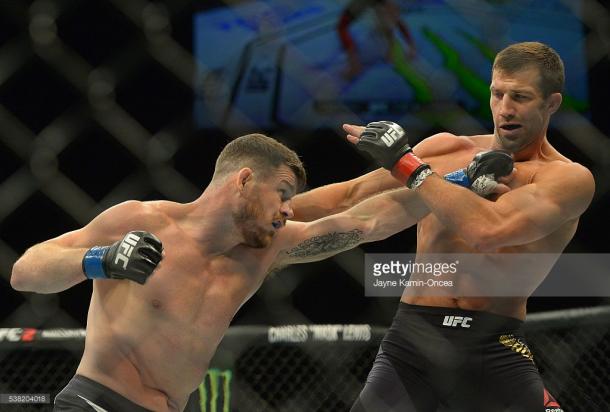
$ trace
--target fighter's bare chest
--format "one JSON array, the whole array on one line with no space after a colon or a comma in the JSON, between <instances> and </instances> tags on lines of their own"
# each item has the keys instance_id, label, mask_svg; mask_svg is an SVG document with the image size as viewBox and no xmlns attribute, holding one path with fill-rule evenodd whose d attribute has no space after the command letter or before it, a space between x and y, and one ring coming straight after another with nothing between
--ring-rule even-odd
<instances>
[{"instance_id":1,"label":"fighter's bare chest","mask_svg":"<svg viewBox=\"0 0 610 412\"><path fill-rule=\"evenodd\" d=\"M262 280L256 268L248 268L241 262L232 259L206 258L195 251L183 250L174 250L168 245L165 249L165 256L157 269L144 285L136 292L141 303L149 315L159 318L166 318L176 322L185 322L191 324L214 322L224 320L229 321L237 310L258 287Z\"/></svg>"}]
</instances>

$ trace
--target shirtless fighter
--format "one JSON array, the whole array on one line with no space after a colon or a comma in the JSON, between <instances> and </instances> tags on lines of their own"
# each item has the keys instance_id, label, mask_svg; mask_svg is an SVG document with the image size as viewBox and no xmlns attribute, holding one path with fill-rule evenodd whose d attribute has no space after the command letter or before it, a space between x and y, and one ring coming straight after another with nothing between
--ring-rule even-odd
<instances>
[{"instance_id":1,"label":"shirtless fighter","mask_svg":"<svg viewBox=\"0 0 610 412\"><path fill-rule=\"evenodd\" d=\"M563 63L555 51L546 45L534 41L511 45L498 54L493 65L490 103L494 124L494 134L474 136L457 136L445 132L425 139L411 150L402 128L388 122L374 122L365 127L345 125L349 140L375 158L405 189L402 198L412 208L431 212L419 221L417 233L417 256L422 258L428 253L493 254L493 260L530 253L560 254L573 237L581 214L586 210L593 197L594 181L589 170L565 157L550 144L546 136L550 117L561 106L564 77ZM546 390L520 329L525 317L528 294L478 295L470 290L461 290L451 295L418 293L406 287L393 323L385 336L365 386L352 408L352 412L418 411L561 411L560 406ZM491 201L444 181L437 176L464 166L478 151L503 148L513 154L516 170L509 185L512 190ZM374 185L383 190L393 187L390 174L381 169L357 179L316 189L303 198L295 197L294 206L298 219L307 220L345 208L363 189ZM463 268L454 277L468 286L468 279L511 286L521 279L531 284L523 289L530 292L546 277L555 259L543 259L530 271L525 278L515 264L495 265L489 264ZM449 317L466 320L466 324L445 321Z\"/></svg>"},{"instance_id":2,"label":"shirtless fighter","mask_svg":"<svg viewBox=\"0 0 610 412\"><path fill-rule=\"evenodd\" d=\"M285 265L320 260L361 243L384 238L416 222L418 210L409 211L407 202L398 201L389 193L373 197L345 212L309 223L286 221L293 216L291 199L305 181L305 172L297 154L273 139L257 133L237 138L226 146L218 157L212 181L197 200L186 204L163 201L146 202L128 201L104 211L84 227L31 247L14 265L10 284L17 290L45 293L59 292L87 279L93 279L93 291L88 316L85 350L75 376L55 400L55 411L182 411L191 393L203 379L210 360L237 310L255 293L271 270ZM490 173L503 175L495 166L498 152L476 157L466 172L473 182ZM389 214L375 214L379 209L388 209ZM499 162L505 170L506 160Z\"/></svg>"}]
</instances>

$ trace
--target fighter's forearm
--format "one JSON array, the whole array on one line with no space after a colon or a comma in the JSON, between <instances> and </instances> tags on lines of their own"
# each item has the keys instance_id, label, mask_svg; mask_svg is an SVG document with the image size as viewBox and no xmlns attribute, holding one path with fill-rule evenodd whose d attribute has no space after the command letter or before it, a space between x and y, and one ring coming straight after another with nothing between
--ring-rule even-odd
<instances>
[{"instance_id":1,"label":"fighter's forearm","mask_svg":"<svg viewBox=\"0 0 610 412\"><path fill-rule=\"evenodd\" d=\"M369 220L368 228L364 235L363 242L370 242L384 239L410 227L417 224L420 220L430 213L430 209L427 206L420 198L416 192L405 188L395 190L386 192L370 198L360 203L346 212L345 213L361 220Z\"/></svg>"},{"instance_id":2,"label":"fighter's forearm","mask_svg":"<svg viewBox=\"0 0 610 412\"><path fill-rule=\"evenodd\" d=\"M87 249L73 248L68 248L49 243L41 243L29 249L13 266L11 278L11 285L15 290L43 293L56 293L67 289L87 279L82 270L82 259Z\"/></svg>"},{"instance_id":3,"label":"fighter's forearm","mask_svg":"<svg viewBox=\"0 0 610 412\"><path fill-rule=\"evenodd\" d=\"M454 231L478 249L486 249L488 234L495 228L499 227L502 222L501 216L494 211L492 202L481 197L462 187L448 183L437 175L433 174L428 176L416 191L419 198L427 207L447 228Z\"/></svg>"},{"instance_id":4,"label":"fighter's forearm","mask_svg":"<svg viewBox=\"0 0 610 412\"><path fill-rule=\"evenodd\" d=\"M383 169L378 169L359 177L348 181L323 186L300 194L294 197L292 201L292 205L294 213L294 220L299 221L312 221L327 216L342 212L362 201L374 195L387 190L401 187L401 184L393 178L387 170Z\"/></svg>"}]
</instances>

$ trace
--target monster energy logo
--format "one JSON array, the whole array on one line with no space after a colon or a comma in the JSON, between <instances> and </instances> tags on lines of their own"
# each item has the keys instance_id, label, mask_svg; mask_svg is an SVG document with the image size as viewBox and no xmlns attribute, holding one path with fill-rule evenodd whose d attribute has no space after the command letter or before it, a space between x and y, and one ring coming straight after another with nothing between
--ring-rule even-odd
<instances>
[{"instance_id":1,"label":"monster energy logo","mask_svg":"<svg viewBox=\"0 0 610 412\"><path fill-rule=\"evenodd\" d=\"M199 395L199 403L201 412L230 412L230 406L232 370L209 369L203 381L198 387Z\"/></svg>"}]
</instances>

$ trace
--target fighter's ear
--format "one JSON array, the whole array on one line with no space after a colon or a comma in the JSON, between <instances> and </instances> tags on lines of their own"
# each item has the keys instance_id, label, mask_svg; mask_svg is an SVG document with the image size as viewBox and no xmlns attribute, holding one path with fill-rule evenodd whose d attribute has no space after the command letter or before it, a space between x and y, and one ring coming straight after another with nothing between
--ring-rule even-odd
<instances>
[{"instance_id":1,"label":"fighter's ear","mask_svg":"<svg viewBox=\"0 0 610 412\"><path fill-rule=\"evenodd\" d=\"M239 192L242 192L247 184L251 181L253 177L253 173L252 169L251 169L247 167L240 169L236 177L235 183L238 188Z\"/></svg>"},{"instance_id":2,"label":"fighter's ear","mask_svg":"<svg viewBox=\"0 0 610 412\"><path fill-rule=\"evenodd\" d=\"M555 113L559 108L561 105L562 101L562 97L561 93L553 93L547 98L548 104L548 106L551 114Z\"/></svg>"}]
</instances>

